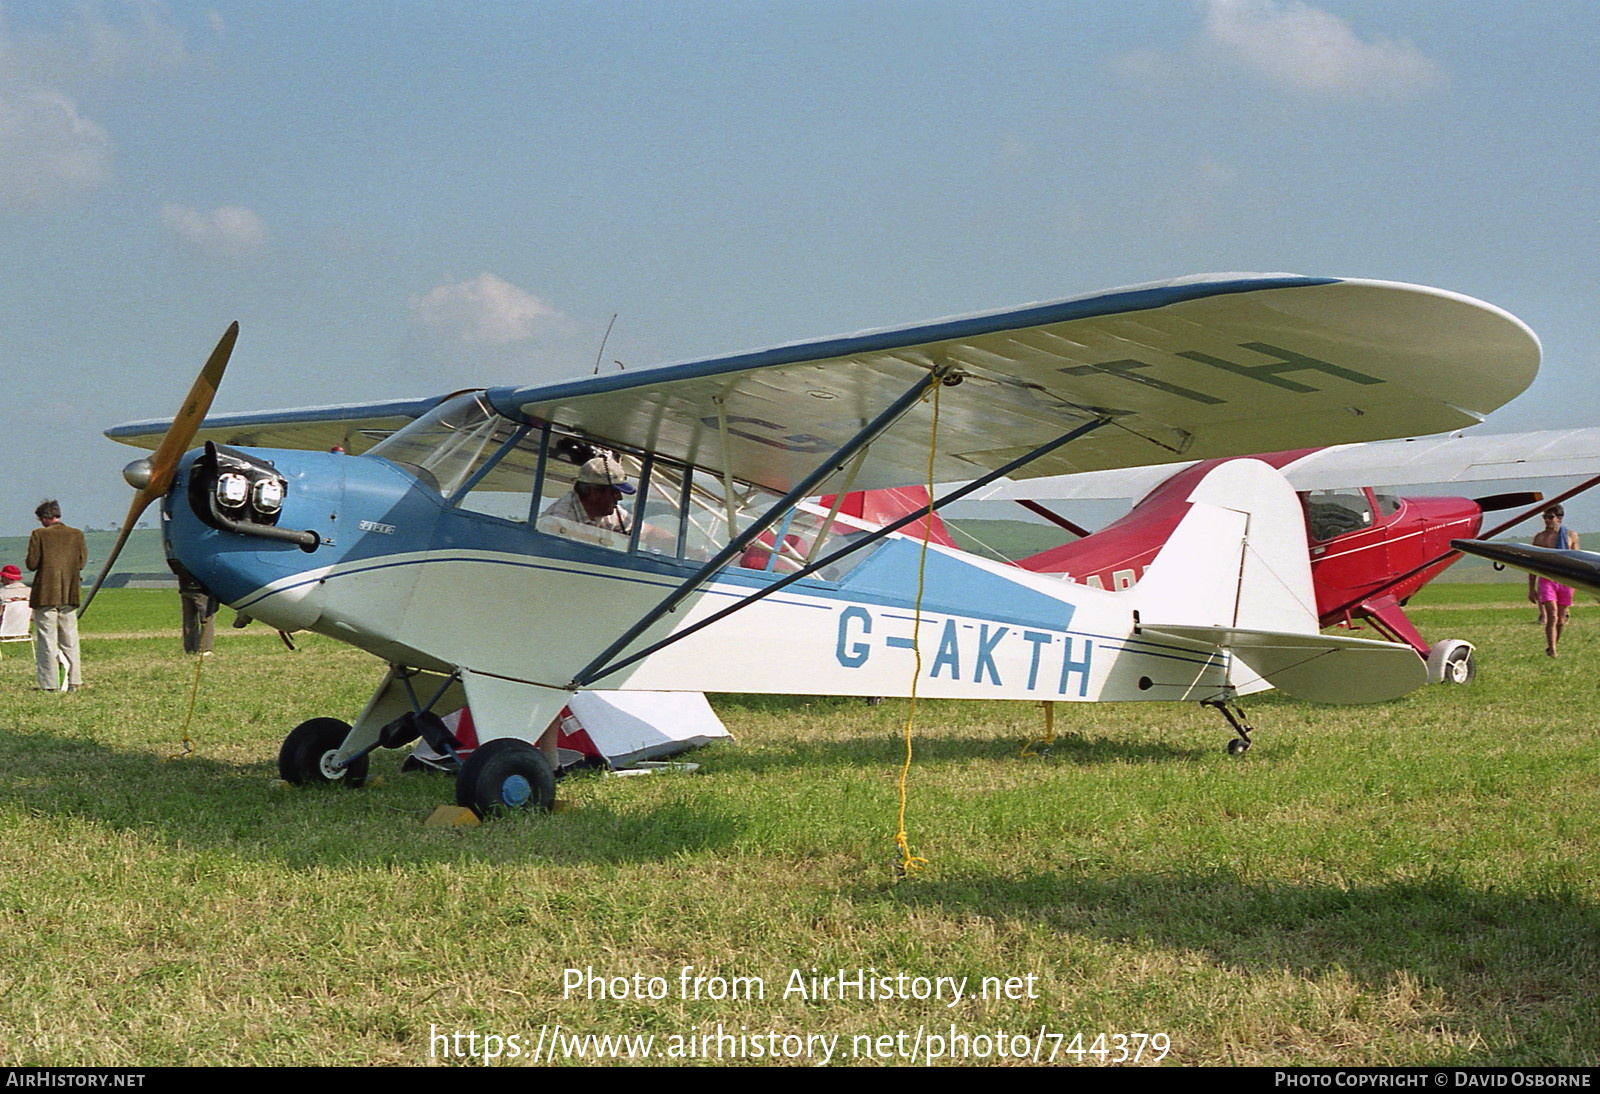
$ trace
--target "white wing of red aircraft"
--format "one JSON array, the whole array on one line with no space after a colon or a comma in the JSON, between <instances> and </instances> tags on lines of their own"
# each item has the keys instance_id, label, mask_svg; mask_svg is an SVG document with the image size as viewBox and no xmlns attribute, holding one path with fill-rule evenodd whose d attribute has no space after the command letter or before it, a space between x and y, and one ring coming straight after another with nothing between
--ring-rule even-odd
<instances>
[{"instance_id":1,"label":"white wing of red aircraft","mask_svg":"<svg viewBox=\"0 0 1600 1094\"><path fill-rule=\"evenodd\" d=\"M725 691L1069 700L1199 699L1228 709L1236 695L1272 686L1325 702L1377 701L1403 694L1426 679L1415 656L1393 644L1319 634L1298 499L1279 473L1258 461L1233 461L1194 485L1187 514L1139 587L1122 594L1085 588L903 539L890 528L872 533L804 498L952 478L974 480L938 505L1003 476L1053 474L1454 429L1472 424L1528 386L1539 364L1538 340L1510 314L1466 297L1416 286L1287 275L1216 275L551 385L469 392L431 400L205 418L235 331L225 337L175 422L119 426L108 435L158 452L129 476L139 490L130 518L158 497L171 555L227 603L283 630L310 629L375 653L391 670L355 723L314 717L285 740L279 768L290 781L363 781L369 753L436 730L437 711L470 705L481 742L457 777L457 800L478 810L550 803L554 776L536 744L575 688ZM585 519L572 506L581 466L605 455L622 465L634 510ZM362 455L356 440L403 426Z\"/></svg>"},{"instance_id":2,"label":"white wing of red aircraft","mask_svg":"<svg viewBox=\"0 0 1600 1094\"><path fill-rule=\"evenodd\" d=\"M1600 470L1600 428L1576 428L1509 434L1454 434L1332 446L1295 455L1279 469L1298 491L1338 489L1359 485L1391 486L1589 476ZM1138 500L1170 477L1198 461L1186 461L1161 465L996 483L973 495L970 500Z\"/></svg>"}]
</instances>

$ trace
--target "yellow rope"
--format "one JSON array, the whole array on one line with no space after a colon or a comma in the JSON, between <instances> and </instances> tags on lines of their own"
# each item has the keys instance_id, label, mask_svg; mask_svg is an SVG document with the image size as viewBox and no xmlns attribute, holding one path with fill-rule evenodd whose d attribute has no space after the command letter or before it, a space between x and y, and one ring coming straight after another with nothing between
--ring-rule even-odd
<instances>
[{"instance_id":1,"label":"yellow rope","mask_svg":"<svg viewBox=\"0 0 1600 1094\"><path fill-rule=\"evenodd\" d=\"M1027 742L1019 752L1019 756L1035 755L1034 746L1038 744L1048 749L1055 741L1055 732L1053 722L1054 702L1046 700L1039 703L1044 712L1045 731L1043 736L1034 738Z\"/></svg>"},{"instance_id":2,"label":"yellow rope","mask_svg":"<svg viewBox=\"0 0 1600 1094\"><path fill-rule=\"evenodd\" d=\"M193 743L189 736L189 729L195 709L201 676L201 670L206 659L204 655L196 654L195 659L195 674L187 712L181 733L183 750L167 757L167 760L177 759L193 754L194 750Z\"/></svg>"},{"instance_id":3,"label":"yellow rope","mask_svg":"<svg viewBox=\"0 0 1600 1094\"><path fill-rule=\"evenodd\" d=\"M1046 749L1056 743L1056 704L1047 699L1039 704L1045 711L1045 737L1036 737L1022 746L1022 751L1015 754L1021 757L1034 757L1039 754L1034 751L1034 745L1042 745Z\"/></svg>"},{"instance_id":4,"label":"yellow rope","mask_svg":"<svg viewBox=\"0 0 1600 1094\"><path fill-rule=\"evenodd\" d=\"M913 651L915 667L910 689L907 713L903 734L905 753L898 784L898 806L897 831L894 842L900 854L896 869L898 876L912 876L928 863L928 859L912 855L905 826L908 776L913 756L912 732L914 723L919 681L922 672L921 635L922 604L925 585L925 567L933 517L931 510L925 518L920 547L913 621ZM939 416L941 382L936 381L932 388L932 415L927 464L926 485L930 504L933 494L937 435Z\"/></svg>"}]
</instances>

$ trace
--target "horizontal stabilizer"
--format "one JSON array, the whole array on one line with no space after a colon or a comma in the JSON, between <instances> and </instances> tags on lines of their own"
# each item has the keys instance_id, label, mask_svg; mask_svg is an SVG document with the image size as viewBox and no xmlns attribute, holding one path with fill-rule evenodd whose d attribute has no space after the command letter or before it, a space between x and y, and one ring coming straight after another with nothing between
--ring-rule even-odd
<instances>
[{"instance_id":1,"label":"horizontal stabilizer","mask_svg":"<svg viewBox=\"0 0 1600 1094\"><path fill-rule=\"evenodd\" d=\"M1454 540L1451 545L1455 550L1515 567L1563 584L1580 587L1600 594L1600 555L1592 552L1562 550L1507 543L1473 540Z\"/></svg>"},{"instance_id":2,"label":"horizontal stabilizer","mask_svg":"<svg viewBox=\"0 0 1600 1094\"><path fill-rule=\"evenodd\" d=\"M1147 624L1140 631L1213 644L1229 650L1237 661L1284 693L1307 701L1342 704L1382 702L1402 696L1429 682L1426 665L1409 646L1388 642L1313 634L1296 634L1223 627Z\"/></svg>"}]
</instances>

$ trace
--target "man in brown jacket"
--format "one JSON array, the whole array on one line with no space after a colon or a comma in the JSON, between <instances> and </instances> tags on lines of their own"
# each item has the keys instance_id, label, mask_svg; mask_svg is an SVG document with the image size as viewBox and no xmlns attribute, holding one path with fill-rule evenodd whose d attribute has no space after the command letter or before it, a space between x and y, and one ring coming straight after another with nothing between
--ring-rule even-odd
<instances>
[{"instance_id":1,"label":"man in brown jacket","mask_svg":"<svg viewBox=\"0 0 1600 1094\"><path fill-rule=\"evenodd\" d=\"M66 690L76 690L81 684L76 612L81 592L81 572L87 562L85 541L81 531L62 523L60 506L56 500L46 500L35 509L41 527L31 533L26 559L27 567L36 573L29 599L34 613L37 690L56 692L59 688L58 660L65 663L67 670Z\"/></svg>"}]
</instances>

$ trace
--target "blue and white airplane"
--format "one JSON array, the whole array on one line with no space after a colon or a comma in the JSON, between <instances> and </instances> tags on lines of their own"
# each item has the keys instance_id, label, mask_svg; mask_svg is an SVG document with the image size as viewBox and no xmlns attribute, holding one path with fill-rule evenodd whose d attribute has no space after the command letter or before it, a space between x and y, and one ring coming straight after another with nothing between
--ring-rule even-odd
<instances>
[{"instance_id":1,"label":"blue and white airplane","mask_svg":"<svg viewBox=\"0 0 1600 1094\"><path fill-rule=\"evenodd\" d=\"M457 801L479 812L552 803L551 722L576 689L728 691L1075 701L1198 700L1219 707L1248 745L1234 699L1270 687L1319 702L1379 702L1407 693L1428 678L1408 646L1319 634L1301 506L1281 474L1257 460L1224 464L1198 484L1181 523L1138 585L1116 593L1073 585L900 536L898 523L873 530L806 499L915 483L967 481L934 508L994 481L1430 433L1469 426L1525 389L1539 367L1538 339L1516 318L1483 302L1431 288L1349 279L1233 274L1206 276L551 385L469 391L422 400L205 417L238 330L231 327L175 420L118 425L107 436L158 451L127 472L138 491L126 528L157 498L170 554L228 605L286 631L311 630L375 653L390 669L355 722L316 716L287 735L279 767L289 781L361 784L371 751L438 734L437 713L469 706L482 743L457 774ZM574 502L575 486L599 467L620 484L598 518Z\"/></svg>"}]
</instances>

